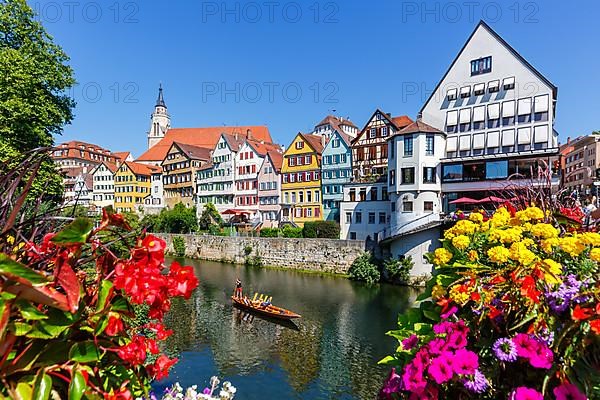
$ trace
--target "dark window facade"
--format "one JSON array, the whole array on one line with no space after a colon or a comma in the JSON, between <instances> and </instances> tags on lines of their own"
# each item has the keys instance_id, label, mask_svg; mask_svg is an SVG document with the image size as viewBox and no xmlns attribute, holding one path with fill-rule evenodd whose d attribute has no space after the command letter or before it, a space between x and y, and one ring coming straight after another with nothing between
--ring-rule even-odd
<instances>
[{"instance_id":1,"label":"dark window facade","mask_svg":"<svg viewBox=\"0 0 600 400\"><path fill-rule=\"evenodd\" d=\"M486 73L492 72L492 56L485 57L471 61L471 76L480 75Z\"/></svg>"},{"instance_id":2,"label":"dark window facade","mask_svg":"<svg viewBox=\"0 0 600 400\"><path fill-rule=\"evenodd\" d=\"M434 167L423 167L423 183L436 183L436 168Z\"/></svg>"},{"instance_id":3,"label":"dark window facade","mask_svg":"<svg viewBox=\"0 0 600 400\"><path fill-rule=\"evenodd\" d=\"M414 184L415 182L415 169L414 167L410 167L408 168L403 168L401 169L402 175L402 184Z\"/></svg>"}]
</instances>

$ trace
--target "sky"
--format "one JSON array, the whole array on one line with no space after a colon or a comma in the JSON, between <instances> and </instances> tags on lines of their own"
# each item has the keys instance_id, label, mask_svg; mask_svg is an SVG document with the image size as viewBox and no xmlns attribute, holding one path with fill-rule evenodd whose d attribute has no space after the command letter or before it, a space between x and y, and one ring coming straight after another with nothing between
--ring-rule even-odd
<instances>
[{"instance_id":1,"label":"sky","mask_svg":"<svg viewBox=\"0 0 600 400\"><path fill-rule=\"evenodd\" d=\"M78 84L71 93L77 103L74 120L55 141L80 140L100 145L114 151L131 151L136 157L146 150L150 118L161 82L173 128L233 125L267 125L275 142L287 145L298 131L308 132L326 115L332 113L349 118L361 129L377 107L394 115L407 115L414 118L480 19L484 20L535 67L559 88L555 128L560 134L560 141L599 130L600 94L600 32L597 28L600 2L594 0L576 1L492 1L316 0L202 1L108 0L88 1L66 0L27 0L47 30L70 57Z\"/></svg>"}]
</instances>

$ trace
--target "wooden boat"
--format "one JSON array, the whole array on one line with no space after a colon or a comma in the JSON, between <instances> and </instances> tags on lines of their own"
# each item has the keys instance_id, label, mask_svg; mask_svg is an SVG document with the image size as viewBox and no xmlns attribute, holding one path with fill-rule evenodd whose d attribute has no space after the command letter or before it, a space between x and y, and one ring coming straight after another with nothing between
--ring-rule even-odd
<instances>
[{"instance_id":1,"label":"wooden boat","mask_svg":"<svg viewBox=\"0 0 600 400\"><path fill-rule=\"evenodd\" d=\"M265 307L261 306L261 301L253 301L247 298L240 298L232 296L231 297L233 304L240 308L258 313L262 315L268 316L274 318L288 320L302 317L300 315L286 309L278 307L273 305L269 305Z\"/></svg>"}]
</instances>

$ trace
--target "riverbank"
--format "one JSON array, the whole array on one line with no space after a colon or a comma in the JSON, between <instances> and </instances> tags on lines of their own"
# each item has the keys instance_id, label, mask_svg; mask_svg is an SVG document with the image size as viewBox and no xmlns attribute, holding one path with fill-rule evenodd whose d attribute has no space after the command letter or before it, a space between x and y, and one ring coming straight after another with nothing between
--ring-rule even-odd
<instances>
[{"instance_id":1,"label":"riverbank","mask_svg":"<svg viewBox=\"0 0 600 400\"><path fill-rule=\"evenodd\" d=\"M194 259L220 262L234 264L247 264L259 266L267 266L279 269L292 270L300 272L320 273L340 275L346 275L353 261L365 251L365 241L325 239L241 237L226 237L206 235L189 235L159 234L167 243L167 253L175 254L173 246L173 237L178 236L184 238L185 248L185 256Z\"/></svg>"}]
</instances>

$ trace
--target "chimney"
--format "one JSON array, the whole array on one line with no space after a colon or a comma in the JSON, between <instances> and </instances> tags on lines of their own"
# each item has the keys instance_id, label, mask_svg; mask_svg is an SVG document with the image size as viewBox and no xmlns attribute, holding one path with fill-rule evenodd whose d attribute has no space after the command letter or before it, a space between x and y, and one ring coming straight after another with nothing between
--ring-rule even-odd
<instances>
[{"instance_id":1,"label":"chimney","mask_svg":"<svg viewBox=\"0 0 600 400\"><path fill-rule=\"evenodd\" d=\"M390 119L392 116L392 114L390 113L386 113L386 114Z\"/></svg>"},{"instance_id":2,"label":"chimney","mask_svg":"<svg viewBox=\"0 0 600 400\"><path fill-rule=\"evenodd\" d=\"M239 141L239 136L238 132L235 132L234 135L236 141Z\"/></svg>"},{"instance_id":3,"label":"chimney","mask_svg":"<svg viewBox=\"0 0 600 400\"><path fill-rule=\"evenodd\" d=\"M571 140L570 135L567 139L567 144L570 144Z\"/></svg>"},{"instance_id":4,"label":"chimney","mask_svg":"<svg viewBox=\"0 0 600 400\"><path fill-rule=\"evenodd\" d=\"M246 134L246 138L248 139L252 139L252 133L251 129L247 129Z\"/></svg>"}]
</instances>

